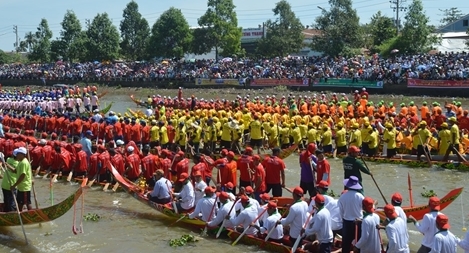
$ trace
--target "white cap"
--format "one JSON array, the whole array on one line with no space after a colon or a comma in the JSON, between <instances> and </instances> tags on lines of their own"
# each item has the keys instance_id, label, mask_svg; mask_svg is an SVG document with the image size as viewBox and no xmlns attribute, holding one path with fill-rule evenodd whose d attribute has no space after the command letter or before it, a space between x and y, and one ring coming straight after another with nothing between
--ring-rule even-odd
<instances>
[{"instance_id":1,"label":"white cap","mask_svg":"<svg viewBox=\"0 0 469 253\"><path fill-rule=\"evenodd\" d=\"M18 154L19 153L26 155L27 153L27 152L26 148L22 147L21 146L20 148L16 149Z\"/></svg>"},{"instance_id":2,"label":"white cap","mask_svg":"<svg viewBox=\"0 0 469 253\"><path fill-rule=\"evenodd\" d=\"M13 156L16 156L18 151L18 149L14 149L13 154Z\"/></svg>"},{"instance_id":3,"label":"white cap","mask_svg":"<svg viewBox=\"0 0 469 253\"><path fill-rule=\"evenodd\" d=\"M42 138L39 142L39 144L44 145L48 144L47 143L47 140L43 139Z\"/></svg>"},{"instance_id":4,"label":"white cap","mask_svg":"<svg viewBox=\"0 0 469 253\"><path fill-rule=\"evenodd\" d=\"M133 146L129 146L127 149L128 152L133 152L134 151L134 147Z\"/></svg>"},{"instance_id":5,"label":"white cap","mask_svg":"<svg viewBox=\"0 0 469 253\"><path fill-rule=\"evenodd\" d=\"M124 142L123 141L119 139L119 140L116 141L116 144L119 145L124 145Z\"/></svg>"}]
</instances>

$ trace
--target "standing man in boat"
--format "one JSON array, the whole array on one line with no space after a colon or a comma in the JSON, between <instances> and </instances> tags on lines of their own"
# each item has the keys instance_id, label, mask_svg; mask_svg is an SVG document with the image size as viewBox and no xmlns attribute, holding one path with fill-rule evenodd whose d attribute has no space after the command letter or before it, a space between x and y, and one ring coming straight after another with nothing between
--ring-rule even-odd
<instances>
[{"instance_id":1,"label":"standing man in boat","mask_svg":"<svg viewBox=\"0 0 469 253\"><path fill-rule=\"evenodd\" d=\"M299 159L301 171L300 174L300 186L306 194L307 191L311 197L314 197L316 194L315 181L315 171L316 173L318 159L315 155L316 147L315 143L309 143L306 150L301 153Z\"/></svg>"},{"instance_id":2,"label":"standing man in boat","mask_svg":"<svg viewBox=\"0 0 469 253\"><path fill-rule=\"evenodd\" d=\"M27 158L27 151L25 147L21 147L17 149L16 160L19 162L17 166L15 171L17 178L16 182L11 186L12 193L17 187L17 197L16 195L19 210L22 210L24 205L26 205L28 210L32 210L31 201L32 176L31 164ZM12 167L9 168L12 169Z\"/></svg>"},{"instance_id":3,"label":"standing man in boat","mask_svg":"<svg viewBox=\"0 0 469 253\"><path fill-rule=\"evenodd\" d=\"M9 170L5 170L3 174L3 177L1 185L3 194L4 204L3 208L3 212L8 212L17 210L16 209L16 205L12 194L16 194L16 190L12 192L11 187L16 180L16 173L13 173ZM16 148L13 152L13 156L7 158L6 163L12 167L16 169L19 163L16 159L17 154L17 150ZM3 161L4 157L3 152L1 155Z\"/></svg>"},{"instance_id":4,"label":"standing man in boat","mask_svg":"<svg viewBox=\"0 0 469 253\"><path fill-rule=\"evenodd\" d=\"M459 151L460 141L460 130L457 124L458 124L456 117L450 117L448 121L449 121L451 135L450 139L450 143L443 158L443 161L448 161L448 157L451 152L453 152L457 155L459 162L465 161L464 160L464 158L460 155Z\"/></svg>"},{"instance_id":5,"label":"standing man in boat","mask_svg":"<svg viewBox=\"0 0 469 253\"><path fill-rule=\"evenodd\" d=\"M285 187L285 171L286 167L284 161L278 157L280 153L280 148L277 147L272 150L272 156L264 159L262 163L265 169L266 175L266 192L269 193L271 189L273 197L282 197L282 188Z\"/></svg>"},{"instance_id":6,"label":"standing man in boat","mask_svg":"<svg viewBox=\"0 0 469 253\"><path fill-rule=\"evenodd\" d=\"M356 176L350 176L349 178L344 180L343 183L347 191L340 196L338 203L340 209L340 213L343 221L342 238L342 252L350 252L351 250L352 242L355 238L360 239L361 227L356 225L355 220L363 218L362 207L362 202L364 198L362 194L362 187L359 180Z\"/></svg>"},{"instance_id":7,"label":"standing man in boat","mask_svg":"<svg viewBox=\"0 0 469 253\"><path fill-rule=\"evenodd\" d=\"M277 224L285 226L290 225L290 242L292 246L300 235L301 237L301 231L306 221L308 215L308 205L303 199L304 192L300 186L293 188L292 198L293 196L293 203L290 207L289 212L286 218L278 220Z\"/></svg>"},{"instance_id":8,"label":"standing man in boat","mask_svg":"<svg viewBox=\"0 0 469 253\"><path fill-rule=\"evenodd\" d=\"M421 233L425 236L422 241L421 246L417 252L418 253L430 253L433 246L435 235L438 231L436 225L436 219L439 214L443 214L439 212L440 210L440 201L438 197L431 197L428 204L429 208L429 213L425 214L420 224L413 216L408 216L408 220L412 221L420 233Z\"/></svg>"},{"instance_id":9,"label":"standing man in boat","mask_svg":"<svg viewBox=\"0 0 469 253\"><path fill-rule=\"evenodd\" d=\"M344 179L348 179L352 176L357 177L361 186L362 184L362 179L361 172L365 173L366 174L371 175L371 173L364 165L361 161L357 159L358 153L359 155L360 149L356 146L350 146L348 150L348 156L343 159L344 177Z\"/></svg>"},{"instance_id":10,"label":"standing man in boat","mask_svg":"<svg viewBox=\"0 0 469 253\"><path fill-rule=\"evenodd\" d=\"M171 202L170 190L172 187L170 180L166 179L164 176L164 171L160 169L157 169L153 175L153 180L155 180L155 184L153 189L152 192L148 193L147 197L149 200L158 204L166 204L170 202Z\"/></svg>"},{"instance_id":11,"label":"standing man in boat","mask_svg":"<svg viewBox=\"0 0 469 253\"><path fill-rule=\"evenodd\" d=\"M183 213L187 212L193 208L195 204L195 194L193 186L187 173L182 173L179 177L179 178L178 182L182 184L182 188L180 192L172 194L178 199L174 200L176 201L176 206L178 210L179 213Z\"/></svg>"},{"instance_id":12,"label":"standing man in boat","mask_svg":"<svg viewBox=\"0 0 469 253\"><path fill-rule=\"evenodd\" d=\"M88 162L92 154L91 146L92 146L91 140L94 136L91 130L87 130L85 133L85 135L81 140L80 142L82 146L82 150L87 154Z\"/></svg>"}]
</instances>

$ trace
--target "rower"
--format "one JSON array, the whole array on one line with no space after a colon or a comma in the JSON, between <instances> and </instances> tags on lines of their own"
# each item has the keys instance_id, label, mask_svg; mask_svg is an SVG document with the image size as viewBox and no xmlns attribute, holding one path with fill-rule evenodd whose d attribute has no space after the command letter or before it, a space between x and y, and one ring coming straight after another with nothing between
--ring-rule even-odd
<instances>
[{"instance_id":1,"label":"rower","mask_svg":"<svg viewBox=\"0 0 469 253\"><path fill-rule=\"evenodd\" d=\"M303 192L302 188L298 186L293 189L292 195L294 202L290 207L287 217L278 221L277 224L285 226L290 225L290 242L292 246L298 237L299 237L302 229L306 221L308 213L308 205L303 199L304 192Z\"/></svg>"},{"instance_id":2,"label":"rower","mask_svg":"<svg viewBox=\"0 0 469 253\"><path fill-rule=\"evenodd\" d=\"M213 197L216 189L210 186L204 189L205 196L197 201L196 204L194 212L190 213L188 217L192 219L196 218L200 218L204 221L206 222L214 219L215 215L218 210L217 206L215 205L214 210L213 208L213 207L215 203L215 199ZM215 211L212 212L212 209Z\"/></svg>"},{"instance_id":3,"label":"rower","mask_svg":"<svg viewBox=\"0 0 469 253\"><path fill-rule=\"evenodd\" d=\"M267 205L266 204L267 212L267 217L264 221L262 226L261 227L257 227L255 228L259 230L258 237L263 238L265 238L267 234L272 229L274 230L270 236L268 240L269 241L275 242L280 244L283 243L283 239L284 235L283 227L281 224L277 224L277 221L282 218L281 217L280 213L278 211L277 207L277 203L274 201L269 201Z\"/></svg>"},{"instance_id":4,"label":"rower","mask_svg":"<svg viewBox=\"0 0 469 253\"><path fill-rule=\"evenodd\" d=\"M193 175L195 178L194 184L195 196L195 203L197 204L199 200L203 198L206 193L206 192L203 191L207 188L207 184L203 181L202 177L202 173L200 171L196 171Z\"/></svg>"},{"instance_id":5,"label":"rower","mask_svg":"<svg viewBox=\"0 0 469 253\"><path fill-rule=\"evenodd\" d=\"M243 210L238 214L240 215L234 216L226 215L225 219L229 219L238 232L242 232L247 229L246 235L256 235L258 231L255 226L259 227L259 223L257 219L258 215L258 211L256 207L251 204L251 200L247 195L242 195L240 198L241 206L242 204ZM253 223L254 226L249 226ZM236 227L240 225L243 227Z\"/></svg>"},{"instance_id":6,"label":"rower","mask_svg":"<svg viewBox=\"0 0 469 253\"><path fill-rule=\"evenodd\" d=\"M467 232L466 233L464 239L457 238L456 241L458 245L458 246L464 250L464 253L469 253L469 231ZM463 229L464 231L464 228Z\"/></svg>"},{"instance_id":7,"label":"rower","mask_svg":"<svg viewBox=\"0 0 469 253\"><path fill-rule=\"evenodd\" d=\"M402 200L402 195L398 192L397 192L393 194L391 198L391 204L393 205L398 216L403 219L405 224L407 224L407 217L402 207L401 208Z\"/></svg>"},{"instance_id":8,"label":"rower","mask_svg":"<svg viewBox=\"0 0 469 253\"><path fill-rule=\"evenodd\" d=\"M428 204L429 208L429 213L425 214L421 223L418 222L412 215L408 217L408 220L412 221L417 228L419 232L424 235L421 245L417 253L427 253L431 251L436 233L438 232L437 226L435 224L437 216L443 213L438 212L440 211L440 201L438 197L431 197Z\"/></svg>"},{"instance_id":9,"label":"rower","mask_svg":"<svg viewBox=\"0 0 469 253\"><path fill-rule=\"evenodd\" d=\"M325 209L325 202L326 198L321 194L317 194L314 199L315 207L315 212L309 222L304 232L308 236L316 235L314 242L305 246L305 250L309 249L313 245L319 244L319 252L330 252L332 249L333 237L333 233L331 227L331 217L330 213L326 207Z\"/></svg>"},{"instance_id":10,"label":"rower","mask_svg":"<svg viewBox=\"0 0 469 253\"><path fill-rule=\"evenodd\" d=\"M362 202L364 198L361 192L362 188L359 182L359 179L355 176L350 176L349 178L344 180L343 183L347 191L340 196L338 203L340 210L340 214L342 218L343 223L342 236L342 252L350 252L351 248L351 243L355 238L359 239L361 232L360 226L356 230L355 223L355 219L363 219L362 208ZM357 232L358 234L354 233Z\"/></svg>"},{"instance_id":11,"label":"rower","mask_svg":"<svg viewBox=\"0 0 469 253\"><path fill-rule=\"evenodd\" d=\"M391 204L387 204L384 208L384 212L389 222L385 227L378 227L385 230L388 240L387 252L396 252L409 253L410 251L408 245L409 238L407 230L407 225L404 221L399 215L396 211L396 207Z\"/></svg>"},{"instance_id":12,"label":"rower","mask_svg":"<svg viewBox=\"0 0 469 253\"><path fill-rule=\"evenodd\" d=\"M171 201L170 190L172 187L170 180L166 179L164 176L164 171L160 169L157 169L153 175L153 177L155 181L155 185L151 193L148 193L147 197L149 200L158 204L166 204L170 202Z\"/></svg>"},{"instance_id":13,"label":"rower","mask_svg":"<svg viewBox=\"0 0 469 253\"><path fill-rule=\"evenodd\" d=\"M325 199L325 208L329 210L331 217L331 228L335 237L336 234L342 235L342 219L340 214L340 210L338 204L338 200L328 195L327 194L329 183L323 180L319 182L319 183L316 187L318 193L323 195ZM312 212L313 211L313 207L312 205L313 201L311 201L308 211L308 212Z\"/></svg>"},{"instance_id":14,"label":"rower","mask_svg":"<svg viewBox=\"0 0 469 253\"><path fill-rule=\"evenodd\" d=\"M380 252L380 242L379 231L377 227L380 223L380 219L378 215L374 211L374 201L371 197L366 197L362 200L363 216L363 220L356 220L357 224L354 226L361 226L361 231L365 231L364 232L354 246L354 251L358 250L361 252Z\"/></svg>"},{"instance_id":15,"label":"rower","mask_svg":"<svg viewBox=\"0 0 469 253\"><path fill-rule=\"evenodd\" d=\"M187 212L194 207L195 196L194 189L187 173L182 173L179 177L179 178L178 182L182 184L182 188L180 192L178 193L173 193L173 195L177 197L176 202L176 206L178 210L179 213L186 212Z\"/></svg>"},{"instance_id":16,"label":"rower","mask_svg":"<svg viewBox=\"0 0 469 253\"><path fill-rule=\"evenodd\" d=\"M443 214L439 214L436 218L435 222L438 232L434 236L434 242L430 252L449 253L457 253L457 246L456 248L457 241L456 237L449 230L450 226L448 217Z\"/></svg>"},{"instance_id":17,"label":"rower","mask_svg":"<svg viewBox=\"0 0 469 253\"><path fill-rule=\"evenodd\" d=\"M234 215L236 211L232 207L235 202L231 201L229 196L227 192L220 192L218 195L219 200L222 206L220 208L216 214L215 218L211 219L211 221L205 224L209 227L213 227L220 226L226 216ZM224 223L226 228L231 228L233 227L232 223L228 220Z\"/></svg>"}]
</instances>

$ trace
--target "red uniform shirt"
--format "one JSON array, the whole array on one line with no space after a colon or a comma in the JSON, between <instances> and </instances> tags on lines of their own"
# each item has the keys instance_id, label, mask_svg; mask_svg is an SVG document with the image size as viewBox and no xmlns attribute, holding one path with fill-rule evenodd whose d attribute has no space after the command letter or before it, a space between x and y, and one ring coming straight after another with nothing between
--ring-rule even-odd
<instances>
[{"instance_id":1,"label":"red uniform shirt","mask_svg":"<svg viewBox=\"0 0 469 253\"><path fill-rule=\"evenodd\" d=\"M171 179L170 169L172 161L171 159L167 158L161 159L160 157L160 167L164 172L165 178Z\"/></svg>"},{"instance_id":2,"label":"red uniform shirt","mask_svg":"<svg viewBox=\"0 0 469 253\"><path fill-rule=\"evenodd\" d=\"M328 174L328 177L326 181L330 184L330 166L329 162L325 159L321 161L318 161L317 164L317 173L316 184L319 184L319 182L324 179L322 179L324 174Z\"/></svg>"},{"instance_id":3,"label":"red uniform shirt","mask_svg":"<svg viewBox=\"0 0 469 253\"><path fill-rule=\"evenodd\" d=\"M31 166L34 168L37 168L40 164L40 163L42 156L42 149L44 149L40 146L36 146L30 153L31 158L32 162Z\"/></svg>"},{"instance_id":4,"label":"red uniform shirt","mask_svg":"<svg viewBox=\"0 0 469 253\"><path fill-rule=\"evenodd\" d=\"M240 172L240 180L244 181L245 182L251 182L253 176L251 172L250 174L249 168L251 168L253 167L252 162L252 157L248 155L243 155L238 159L237 164L237 168Z\"/></svg>"},{"instance_id":5,"label":"red uniform shirt","mask_svg":"<svg viewBox=\"0 0 469 253\"><path fill-rule=\"evenodd\" d=\"M237 177L236 179L237 170L236 161L232 160L233 161L228 162L222 167L221 167L219 171L221 172L221 184L222 186L229 182L233 183L233 184L236 188L237 182Z\"/></svg>"},{"instance_id":6,"label":"red uniform shirt","mask_svg":"<svg viewBox=\"0 0 469 253\"><path fill-rule=\"evenodd\" d=\"M61 148L61 152L57 156L59 164L61 164L62 171L65 172L69 172L71 169L71 159L70 152L63 148Z\"/></svg>"},{"instance_id":7,"label":"red uniform shirt","mask_svg":"<svg viewBox=\"0 0 469 253\"><path fill-rule=\"evenodd\" d=\"M199 163L194 165L192 168L191 172L191 176L192 180L195 180L195 174L198 170L202 175L202 179L205 180L205 172L207 169L206 163L200 162Z\"/></svg>"},{"instance_id":8,"label":"red uniform shirt","mask_svg":"<svg viewBox=\"0 0 469 253\"><path fill-rule=\"evenodd\" d=\"M97 173L99 166L99 156L100 154L96 152L97 153L93 153L90 157L90 164L88 174L89 177L94 177Z\"/></svg>"},{"instance_id":9,"label":"red uniform shirt","mask_svg":"<svg viewBox=\"0 0 469 253\"><path fill-rule=\"evenodd\" d=\"M264 168L261 163L257 166L252 167L255 171L253 181L255 188L254 190L257 192L262 193L266 191L266 185L265 181L266 173ZM261 183L259 185L258 182L260 179Z\"/></svg>"},{"instance_id":10,"label":"red uniform shirt","mask_svg":"<svg viewBox=\"0 0 469 253\"><path fill-rule=\"evenodd\" d=\"M77 163L75 164L75 168L74 168L76 172L81 173L86 172L88 169L87 155L85 151L81 150L77 153L77 157L76 159Z\"/></svg>"},{"instance_id":11,"label":"red uniform shirt","mask_svg":"<svg viewBox=\"0 0 469 253\"><path fill-rule=\"evenodd\" d=\"M126 165L127 167L131 167L131 169L129 169L127 173L127 177L132 180L138 178L140 174L140 166L141 162L140 157L136 154L134 153L126 157Z\"/></svg>"},{"instance_id":12,"label":"red uniform shirt","mask_svg":"<svg viewBox=\"0 0 469 253\"><path fill-rule=\"evenodd\" d=\"M209 156L202 155L202 160L206 165L205 177L212 177L212 173L215 163L215 161Z\"/></svg>"},{"instance_id":13,"label":"red uniform shirt","mask_svg":"<svg viewBox=\"0 0 469 253\"><path fill-rule=\"evenodd\" d=\"M143 169L143 174L146 180L153 178L153 174L157 169L157 167L158 157L154 155L150 154L149 154L146 156L141 160Z\"/></svg>"},{"instance_id":14,"label":"red uniform shirt","mask_svg":"<svg viewBox=\"0 0 469 253\"><path fill-rule=\"evenodd\" d=\"M177 179L179 180L180 175L183 173L188 173L189 171L189 160L185 158L184 159L178 162L175 167L175 170L177 174Z\"/></svg>"},{"instance_id":15,"label":"red uniform shirt","mask_svg":"<svg viewBox=\"0 0 469 253\"><path fill-rule=\"evenodd\" d=\"M105 174L107 170L111 170L110 166L110 162L111 158L109 152L105 151L99 155L99 161L102 167L99 173L101 175Z\"/></svg>"},{"instance_id":16,"label":"red uniform shirt","mask_svg":"<svg viewBox=\"0 0 469 253\"><path fill-rule=\"evenodd\" d=\"M125 173L125 169L124 158L121 154L117 153L115 155L111 157L111 163L119 173L119 174L123 175Z\"/></svg>"},{"instance_id":17,"label":"red uniform shirt","mask_svg":"<svg viewBox=\"0 0 469 253\"><path fill-rule=\"evenodd\" d=\"M266 184L279 184L281 183L280 172L285 170L284 169L286 168L285 164L282 159L279 159L281 158L274 156L276 157L268 157L263 160L262 165L264 166L266 175Z\"/></svg>"}]
</instances>

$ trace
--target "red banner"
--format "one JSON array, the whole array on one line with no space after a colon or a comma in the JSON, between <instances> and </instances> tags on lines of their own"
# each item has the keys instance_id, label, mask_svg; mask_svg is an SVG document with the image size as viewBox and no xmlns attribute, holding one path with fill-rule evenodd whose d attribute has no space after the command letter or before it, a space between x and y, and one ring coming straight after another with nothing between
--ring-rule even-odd
<instances>
[{"instance_id":1,"label":"red banner","mask_svg":"<svg viewBox=\"0 0 469 253\"><path fill-rule=\"evenodd\" d=\"M408 79L407 82L407 87L410 88L469 88L469 80L453 81L455 80L432 80L412 79Z\"/></svg>"},{"instance_id":2,"label":"red banner","mask_svg":"<svg viewBox=\"0 0 469 253\"><path fill-rule=\"evenodd\" d=\"M280 85L289 86L301 86L305 87L309 86L309 79L273 79L265 78L263 79L252 79L250 83L250 86L259 86L257 87L266 86L276 86Z\"/></svg>"}]
</instances>

